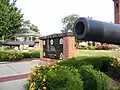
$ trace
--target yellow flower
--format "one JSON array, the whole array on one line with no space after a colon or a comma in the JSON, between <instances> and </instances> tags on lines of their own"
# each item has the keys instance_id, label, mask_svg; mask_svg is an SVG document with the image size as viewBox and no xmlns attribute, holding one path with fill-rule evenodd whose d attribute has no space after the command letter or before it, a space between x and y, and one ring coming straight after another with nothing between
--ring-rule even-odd
<instances>
[{"instance_id":1,"label":"yellow flower","mask_svg":"<svg viewBox=\"0 0 120 90\"><path fill-rule=\"evenodd\" d=\"M33 86L33 83L31 83L30 88L34 87Z\"/></svg>"},{"instance_id":2,"label":"yellow flower","mask_svg":"<svg viewBox=\"0 0 120 90\"><path fill-rule=\"evenodd\" d=\"M30 88L29 90L36 90L34 88Z\"/></svg>"},{"instance_id":3,"label":"yellow flower","mask_svg":"<svg viewBox=\"0 0 120 90\"><path fill-rule=\"evenodd\" d=\"M36 74L36 72L33 72L34 77Z\"/></svg>"},{"instance_id":4,"label":"yellow flower","mask_svg":"<svg viewBox=\"0 0 120 90\"><path fill-rule=\"evenodd\" d=\"M51 66L53 68L56 66Z\"/></svg>"},{"instance_id":5,"label":"yellow flower","mask_svg":"<svg viewBox=\"0 0 120 90\"><path fill-rule=\"evenodd\" d=\"M46 76L47 75L42 76L45 78Z\"/></svg>"},{"instance_id":6,"label":"yellow flower","mask_svg":"<svg viewBox=\"0 0 120 90\"><path fill-rule=\"evenodd\" d=\"M35 69L35 66L31 66L30 69L33 70Z\"/></svg>"},{"instance_id":7,"label":"yellow flower","mask_svg":"<svg viewBox=\"0 0 120 90\"><path fill-rule=\"evenodd\" d=\"M44 85L43 89L46 90L47 89Z\"/></svg>"},{"instance_id":8,"label":"yellow flower","mask_svg":"<svg viewBox=\"0 0 120 90\"><path fill-rule=\"evenodd\" d=\"M29 88L29 90L35 90L34 86L35 84L35 82L31 83L31 84Z\"/></svg>"},{"instance_id":9,"label":"yellow flower","mask_svg":"<svg viewBox=\"0 0 120 90\"><path fill-rule=\"evenodd\" d=\"M45 80L47 79L43 78L43 82L47 81Z\"/></svg>"}]
</instances>

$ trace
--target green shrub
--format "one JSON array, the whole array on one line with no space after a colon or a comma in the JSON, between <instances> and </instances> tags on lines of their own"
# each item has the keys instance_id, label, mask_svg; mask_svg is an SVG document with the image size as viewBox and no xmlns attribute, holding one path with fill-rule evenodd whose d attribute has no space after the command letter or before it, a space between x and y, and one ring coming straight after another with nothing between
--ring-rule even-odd
<instances>
[{"instance_id":1,"label":"green shrub","mask_svg":"<svg viewBox=\"0 0 120 90\"><path fill-rule=\"evenodd\" d=\"M88 49L91 50L96 50L96 47L94 46L88 46Z\"/></svg>"},{"instance_id":2,"label":"green shrub","mask_svg":"<svg viewBox=\"0 0 120 90\"><path fill-rule=\"evenodd\" d=\"M84 61L89 64L92 64L93 65L95 69L100 70L104 72L108 71L108 69L113 61L116 59L112 57L90 57L92 58L88 57L90 58L85 58Z\"/></svg>"},{"instance_id":3,"label":"green shrub","mask_svg":"<svg viewBox=\"0 0 120 90\"><path fill-rule=\"evenodd\" d=\"M82 50L96 50L96 47L94 46L81 46L79 45L75 48Z\"/></svg>"},{"instance_id":4,"label":"green shrub","mask_svg":"<svg viewBox=\"0 0 120 90\"><path fill-rule=\"evenodd\" d=\"M107 71L108 75L109 75L113 77L115 79L119 79L120 77L120 61L116 59L111 63L111 66L109 68L108 73Z\"/></svg>"},{"instance_id":5,"label":"green shrub","mask_svg":"<svg viewBox=\"0 0 120 90\"><path fill-rule=\"evenodd\" d=\"M103 73L99 71L97 71L92 68L90 67L92 66L83 66L85 65L81 66L81 69L80 67L79 71L83 79L84 83L84 90L108 90L108 77Z\"/></svg>"},{"instance_id":6,"label":"green shrub","mask_svg":"<svg viewBox=\"0 0 120 90\"><path fill-rule=\"evenodd\" d=\"M83 82L84 88L84 90L97 90L97 83L95 79L96 78L91 77L93 76L93 74L88 72L87 69L93 68L93 67L88 65L86 66L82 65L84 66L80 66L82 67L79 69L80 74L82 77L82 79L84 83Z\"/></svg>"},{"instance_id":7,"label":"green shrub","mask_svg":"<svg viewBox=\"0 0 120 90\"><path fill-rule=\"evenodd\" d=\"M34 50L27 52L22 52L23 56L23 58L40 58L40 51Z\"/></svg>"},{"instance_id":8,"label":"green shrub","mask_svg":"<svg viewBox=\"0 0 120 90\"><path fill-rule=\"evenodd\" d=\"M79 46L81 45L77 46L77 49L86 50L88 50L88 46Z\"/></svg>"},{"instance_id":9,"label":"green shrub","mask_svg":"<svg viewBox=\"0 0 120 90\"><path fill-rule=\"evenodd\" d=\"M72 58L62 62L58 63L59 65L68 66L73 66L77 68L78 70L81 66L82 65L93 65L95 69L100 70L106 72L111 64L115 59L116 58L108 57L89 57L85 56L87 57L80 57Z\"/></svg>"},{"instance_id":10,"label":"green shrub","mask_svg":"<svg viewBox=\"0 0 120 90\"><path fill-rule=\"evenodd\" d=\"M40 58L40 51L36 50L33 50L32 52L31 50L31 54L33 58Z\"/></svg>"},{"instance_id":11,"label":"green shrub","mask_svg":"<svg viewBox=\"0 0 120 90\"><path fill-rule=\"evenodd\" d=\"M62 62L56 63L59 65L64 66L68 66L68 67L72 66L78 69L81 68L82 65L89 65L83 60L87 57L80 57L82 58L77 57L76 58L72 58L64 61Z\"/></svg>"},{"instance_id":12,"label":"green shrub","mask_svg":"<svg viewBox=\"0 0 120 90\"><path fill-rule=\"evenodd\" d=\"M23 57L22 53L13 51L1 51L0 54L0 61L16 61L24 59L23 58Z\"/></svg>"},{"instance_id":13,"label":"green shrub","mask_svg":"<svg viewBox=\"0 0 120 90\"><path fill-rule=\"evenodd\" d=\"M22 52L23 58L31 58L32 57L30 52Z\"/></svg>"},{"instance_id":14,"label":"green shrub","mask_svg":"<svg viewBox=\"0 0 120 90\"><path fill-rule=\"evenodd\" d=\"M29 78L28 81L29 79L30 88L32 88L34 90L39 90L37 89L42 90L42 89L49 90L83 90L83 84L82 79L79 74L77 69L76 69L72 67L68 67L56 65L52 65L52 66L44 68L45 67L39 67L33 68L35 69L31 71L33 72L31 73Z\"/></svg>"}]
</instances>

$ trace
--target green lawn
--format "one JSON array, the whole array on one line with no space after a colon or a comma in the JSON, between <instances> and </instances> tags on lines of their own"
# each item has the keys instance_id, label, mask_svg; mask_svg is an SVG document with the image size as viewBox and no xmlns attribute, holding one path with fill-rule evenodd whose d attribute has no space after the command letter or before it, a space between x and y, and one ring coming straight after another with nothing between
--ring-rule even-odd
<instances>
[{"instance_id":1,"label":"green lawn","mask_svg":"<svg viewBox=\"0 0 120 90\"><path fill-rule=\"evenodd\" d=\"M76 56L110 56L118 58L120 58L120 51L116 50L77 50L77 52Z\"/></svg>"}]
</instances>

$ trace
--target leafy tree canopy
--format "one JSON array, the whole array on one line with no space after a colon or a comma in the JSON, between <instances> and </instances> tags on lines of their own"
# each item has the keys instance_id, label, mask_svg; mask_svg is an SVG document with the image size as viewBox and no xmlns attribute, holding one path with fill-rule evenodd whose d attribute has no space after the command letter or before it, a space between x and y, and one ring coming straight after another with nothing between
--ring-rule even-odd
<instances>
[{"instance_id":1,"label":"leafy tree canopy","mask_svg":"<svg viewBox=\"0 0 120 90\"><path fill-rule=\"evenodd\" d=\"M31 24L30 29L36 32L40 31L39 30L37 26L33 24Z\"/></svg>"},{"instance_id":2,"label":"leafy tree canopy","mask_svg":"<svg viewBox=\"0 0 120 90\"><path fill-rule=\"evenodd\" d=\"M63 26L63 30L61 30L61 32L66 33L70 31L72 31L73 27L73 26L75 22L79 17L79 15L75 14L71 14L73 15L69 15L63 18L61 22L62 22Z\"/></svg>"},{"instance_id":3,"label":"leafy tree canopy","mask_svg":"<svg viewBox=\"0 0 120 90\"><path fill-rule=\"evenodd\" d=\"M19 30L22 25L22 23L21 23L23 20L23 14L21 14L21 10L17 8L16 4L16 0L13 0L10 4L10 0L0 0L0 39L1 37L2 39L3 35L6 40L9 39L13 38L14 34Z\"/></svg>"},{"instance_id":4,"label":"leafy tree canopy","mask_svg":"<svg viewBox=\"0 0 120 90\"><path fill-rule=\"evenodd\" d=\"M29 28L34 31L37 32L39 31L38 27L36 25L32 24L31 24L30 20L26 20L22 22L24 23L21 25L25 28Z\"/></svg>"}]
</instances>

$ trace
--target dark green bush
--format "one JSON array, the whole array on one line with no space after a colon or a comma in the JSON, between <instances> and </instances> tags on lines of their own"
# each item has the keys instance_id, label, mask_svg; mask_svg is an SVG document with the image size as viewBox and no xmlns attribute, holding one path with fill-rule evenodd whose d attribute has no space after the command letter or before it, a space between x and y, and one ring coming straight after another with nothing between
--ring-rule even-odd
<instances>
[{"instance_id":1,"label":"dark green bush","mask_svg":"<svg viewBox=\"0 0 120 90\"><path fill-rule=\"evenodd\" d=\"M31 74L30 75L29 80L28 78L30 87L31 88L35 90L43 90L44 87L45 89L46 90L83 90L83 83L82 79L79 74L77 69L76 69L73 67L68 67L56 65L53 65L49 67L37 67L33 69Z\"/></svg>"},{"instance_id":2,"label":"dark green bush","mask_svg":"<svg viewBox=\"0 0 120 90\"><path fill-rule=\"evenodd\" d=\"M40 58L40 51L36 50L31 50L33 51L26 52L22 52L24 58Z\"/></svg>"},{"instance_id":3,"label":"dark green bush","mask_svg":"<svg viewBox=\"0 0 120 90\"><path fill-rule=\"evenodd\" d=\"M105 72L106 71L107 71L110 65L114 60L116 58L108 57L89 57L85 56L87 57L80 57L72 58L63 62L58 63L59 65L68 66L73 66L79 69L81 66L82 65L93 65L94 67L94 69L100 70Z\"/></svg>"},{"instance_id":4,"label":"dark green bush","mask_svg":"<svg viewBox=\"0 0 120 90\"><path fill-rule=\"evenodd\" d=\"M79 69L79 72L81 76L84 83L84 90L108 90L108 77L103 73L99 71L94 70L93 67L94 66L88 65L84 65L80 67L82 68Z\"/></svg>"},{"instance_id":5,"label":"dark green bush","mask_svg":"<svg viewBox=\"0 0 120 90\"><path fill-rule=\"evenodd\" d=\"M47 90L83 90L83 84L82 86L83 83L80 77L78 72L75 68L61 67L60 68L55 70L55 69L48 72L48 78L49 76L48 83L49 89Z\"/></svg>"},{"instance_id":6,"label":"dark green bush","mask_svg":"<svg viewBox=\"0 0 120 90\"><path fill-rule=\"evenodd\" d=\"M32 52L31 50L31 54L33 58L40 58L40 51L36 50L33 50Z\"/></svg>"},{"instance_id":7,"label":"dark green bush","mask_svg":"<svg viewBox=\"0 0 120 90\"><path fill-rule=\"evenodd\" d=\"M99 71L97 71L94 69L92 67L83 65L82 67L81 65L81 68L79 70L80 73L83 78L84 84L84 90L108 90L108 77L103 73Z\"/></svg>"},{"instance_id":8,"label":"dark green bush","mask_svg":"<svg viewBox=\"0 0 120 90\"><path fill-rule=\"evenodd\" d=\"M81 66L80 70L79 68L79 72L81 76L84 83L83 82L84 88L84 90L97 90L97 83L95 79L96 78L91 77L93 76L93 74L88 72L87 69L93 68L93 67L88 65L86 66L82 65L84 66Z\"/></svg>"},{"instance_id":9,"label":"dark green bush","mask_svg":"<svg viewBox=\"0 0 120 90\"><path fill-rule=\"evenodd\" d=\"M112 57L90 57L92 58L88 57L90 58L85 58L84 61L89 64L92 64L93 65L95 69L105 72L109 70L108 69L113 61L116 59Z\"/></svg>"},{"instance_id":10,"label":"dark green bush","mask_svg":"<svg viewBox=\"0 0 120 90\"><path fill-rule=\"evenodd\" d=\"M23 58L23 57L22 53L13 51L1 51L0 54L0 61L16 61L24 59Z\"/></svg>"},{"instance_id":11,"label":"dark green bush","mask_svg":"<svg viewBox=\"0 0 120 90\"><path fill-rule=\"evenodd\" d=\"M115 79L119 79L120 77L120 61L116 59L117 60L115 60L112 62L110 67L109 68L107 74L108 72L108 75Z\"/></svg>"},{"instance_id":12,"label":"dark green bush","mask_svg":"<svg viewBox=\"0 0 120 90\"><path fill-rule=\"evenodd\" d=\"M31 58L32 57L30 52L22 52L23 58Z\"/></svg>"}]
</instances>

